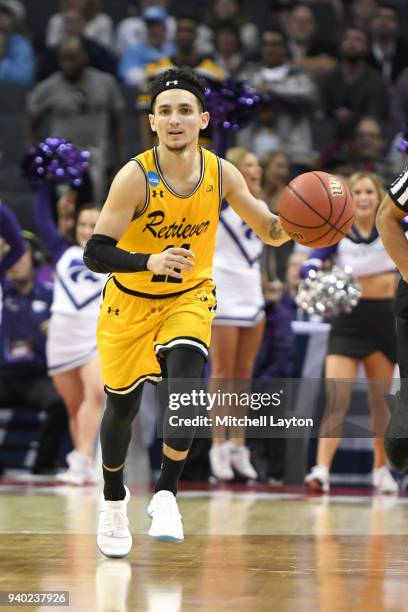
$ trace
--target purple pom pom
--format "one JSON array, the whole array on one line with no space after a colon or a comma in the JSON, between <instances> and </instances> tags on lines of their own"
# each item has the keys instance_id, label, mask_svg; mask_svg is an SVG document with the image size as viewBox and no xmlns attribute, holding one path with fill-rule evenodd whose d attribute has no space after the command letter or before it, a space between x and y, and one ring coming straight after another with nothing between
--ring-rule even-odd
<instances>
[{"instance_id":1,"label":"purple pom pom","mask_svg":"<svg viewBox=\"0 0 408 612\"><path fill-rule=\"evenodd\" d=\"M243 83L232 79L219 83L214 83L211 87L206 90L206 107L210 114L211 118L211 125L215 127L215 148L218 154L222 156L225 154L227 137L228 130L236 131L243 127L253 118L257 108L263 100L261 95L257 92Z\"/></svg>"},{"instance_id":2,"label":"purple pom pom","mask_svg":"<svg viewBox=\"0 0 408 612\"><path fill-rule=\"evenodd\" d=\"M398 148L399 151L403 153L408 153L408 138L404 138L403 136L403 138L400 142Z\"/></svg>"},{"instance_id":3,"label":"purple pom pom","mask_svg":"<svg viewBox=\"0 0 408 612\"><path fill-rule=\"evenodd\" d=\"M233 125L240 127L245 126L252 117L257 105L261 102L261 96L254 90L241 82L232 80L228 80L222 83L214 83L211 88L206 90L206 106L211 116L212 123L219 127L224 127L228 129ZM228 126L223 125L227 122Z\"/></svg>"},{"instance_id":4,"label":"purple pom pom","mask_svg":"<svg viewBox=\"0 0 408 612\"><path fill-rule=\"evenodd\" d=\"M75 147L72 143L64 139L53 137L49 137L42 142L28 150L22 162L22 167L23 173L32 187L37 188L46 182L59 183L67 183L77 187L81 186L82 180L82 175L89 166L90 153L87 151L81 151Z\"/></svg>"}]
</instances>

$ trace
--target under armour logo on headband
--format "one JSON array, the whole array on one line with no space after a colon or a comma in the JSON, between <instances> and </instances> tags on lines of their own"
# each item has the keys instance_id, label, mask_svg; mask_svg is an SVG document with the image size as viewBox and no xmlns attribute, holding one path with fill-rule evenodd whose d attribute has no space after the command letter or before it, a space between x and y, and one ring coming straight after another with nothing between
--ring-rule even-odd
<instances>
[{"instance_id":1,"label":"under armour logo on headband","mask_svg":"<svg viewBox=\"0 0 408 612\"><path fill-rule=\"evenodd\" d=\"M205 94L203 88L199 82L198 82L181 76L173 80L153 81L150 88L151 94L151 110L154 112L153 108L156 97L163 91L167 91L173 89L182 89L190 92L197 97L203 109L205 108ZM170 80L173 74L169 74ZM180 72L175 70L173 72Z\"/></svg>"}]
</instances>

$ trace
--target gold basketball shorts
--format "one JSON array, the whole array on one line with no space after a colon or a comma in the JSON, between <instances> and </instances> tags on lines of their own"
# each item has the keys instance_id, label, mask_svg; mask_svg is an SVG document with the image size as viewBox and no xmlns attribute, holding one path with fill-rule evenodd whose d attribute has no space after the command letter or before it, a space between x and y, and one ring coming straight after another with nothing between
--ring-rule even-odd
<instances>
[{"instance_id":1,"label":"gold basketball shorts","mask_svg":"<svg viewBox=\"0 0 408 612\"><path fill-rule=\"evenodd\" d=\"M126 394L133 390L141 383L146 380L158 383L161 379L160 355L175 347L188 347L199 351L207 358L211 335L211 324L215 314L216 306L215 287L212 281L206 281L199 286L177 296L159 299L153 299L136 296L123 291L116 286L114 279L110 277L105 286L97 330L97 343L101 360L102 374L106 390L111 393Z\"/></svg>"}]
</instances>

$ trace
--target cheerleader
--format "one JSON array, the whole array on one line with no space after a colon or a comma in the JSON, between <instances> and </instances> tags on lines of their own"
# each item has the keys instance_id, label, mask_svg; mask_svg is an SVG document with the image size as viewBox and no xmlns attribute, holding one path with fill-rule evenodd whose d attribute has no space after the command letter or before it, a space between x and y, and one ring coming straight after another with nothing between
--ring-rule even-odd
<instances>
[{"instance_id":1,"label":"cheerleader","mask_svg":"<svg viewBox=\"0 0 408 612\"><path fill-rule=\"evenodd\" d=\"M375 175L367 173L357 173L350 177L350 186L356 205L355 221L348 235L335 246L314 250L301 271L304 277L310 269L317 269L329 256L336 256L337 265L343 268L350 267L361 288L362 298L351 313L337 315L332 322L327 356L325 363L325 375L327 379L339 379L344 382L336 386L336 396L334 404L324 417L320 428L317 452L317 463L305 479L306 486L312 491L329 492L329 472L336 451L341 441L341 437L331 437L333 430L339 431L350 404L352 389L352 380L357 377L359 365L363 364L368 382L368 399L371 415L372 430L377 435L373 439L374 452L373 485L380 492L397 492L398 487L387 466L383 436L389 416L384 395L388 393L396 361L396 329L393 308L396 280L396 270L393 262L386 252L375 226L375 220L377 209L384 196L383 186Z\"/></svg>"},{"instance_id":2,"label":"cheerleader","mask_svg":"<svg viewBox=\"0 0 408 612\"><path fill-rule=\"evenodd\" d=\"M243 381L251 378L255 358L262 340L265 324L264 302L260 264L263 244L258 237L225 201L222 205L213 264L213 276L217 289L217 314L213 322L210 351L212 375L212 379ZM213 474L220 480L232 480L234 476L233 468L240 476L249 479L257 479L257 473L251 464L249 450L245 445L245 429L230 430L228 438L228 429L218 426L213 432L213 443L210 452L210 463ZM261 180L262 170L255 155L242 148L231 148L227 154L227 159L241 171L252 194L258 198L261 191ZM236 407L232 406L233 414L237 414ZM218 406L218 415L223 409Z\"/></svg>"},{"instance_id":3,"label":"cheerleader","mask_svg":"<svg viewBox=\"0 0 408 612\"><path fill-rule=\"evenodd\" d=\"M83 248L91 236L100 213L99 209L90 203L79 208L76 217L74 243L59 233L52 214L50 186L46 185L36 193L34 215L39 234L52 255L55 263L55 286L47 342L47 358L48 370L56 388L66 405L74 449L66 458L70 469L57 477L59 481L79 485L94 481L93 456L96 437L99 430L104 404L104 393L96 344L96 328L101 292L106 278L89 270L83 262Z\"/></svg>"}]
</instances>

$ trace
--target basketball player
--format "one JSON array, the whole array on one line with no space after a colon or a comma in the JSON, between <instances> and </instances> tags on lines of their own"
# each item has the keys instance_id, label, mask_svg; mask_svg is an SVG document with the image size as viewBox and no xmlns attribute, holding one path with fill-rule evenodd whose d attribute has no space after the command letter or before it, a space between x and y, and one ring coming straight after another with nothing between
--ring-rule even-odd
<instances>
[{"instance_id":1,"label":"basketball player","mask_svg":"<svg viewBox=\"0 0 408 612\"><path fill-rule=\"evenodd\" d=\"M74 229L75 237L74 244L59 232L52 217L50 187L46 185L36 193L34 214L38 231L44 243L53 256L56 269L54 291L47 340L47 360L48 370L57 391L64 401L68 414L71 434L74 450L67 455L69 470L56 476L57 480L69 484L77 485L90 484L95 481L93 462L95 442L99 429L105 401L95 337L102 288L106 279L88 270L83 263L83 248L92 234L100 211L92 204L83 206L78 211Z\"/></svg>"},{"instance_id":2,"label":"basketball player","mask_svg":"<svg viewBox=\"0 0 408 612\"><path fill-rule=\"evenodd\" d=\"M279 245L289 240L277 217L264 208L250 193L240 172L231 164L198 146L199 131L207 126L210 118L205 109L205 85L199 77L186 70L170 69L157 77L151 84L152 102L150 124L159 141L159 146L142 153L123 167L114 180L94 233L85 250L84 259L90 269L103 273L112 272L106 284L97 333L107 400L101 431L104 485L97 542L99 547L106 556L123 557L130 551L132 542L126 514L129 492L123 483L123 469L130 439L132 422L139 408L143 381L160 381L163 368L167 374L169 391L174 390L175 379L201 378L210 343L211 323L215 313L215 290L210 276L221 200L225 199L262 240L273 245ZM149 535L158 539L183 541L183 528L176 501L177 484L194 435L192 427L182 439L167 430L164 437L162 470L148 511L152 519ZM194 416L196 408L192 405L179 410L179 414Z\"/></svg>"},{"instance_id":3,"label":"basketball player","mask_svg":"<svg viewBox=\"0 0 408 612\"><path fill-rule=\"evenodd\" d=\"M212 337L210 352L212 378L216 380L229 380L242 381L251 379L255 358L261 343L265 326L265 301L263 295L260 263L263 247L263 243L227 202L223 201L217 235L213 266L213 277L217 287L217 313L213 322ZM213 425L213 441L209 456L212 473L217 479L226 481L234 479L234 469L240 477L253 480L257 478L257 473L251 463L249 451L245 444L245 428L230 428L229 433L226 427ZM242 174L252 195L259 199L261 192L261 183L262 171L256 156L245 148L235 147L228 151L226 157ZM247 413L245 409L234 406L234 413L241 417ZM230 267L234 260L234 268ZM244 413L238 415L237 410Z\"/></svg>"},{"instance_id":4,"label":"basketball player","mask_svg":"<svg viewBox=\"0 0 408 612\"><path fill-rule=\"evenodd\" d=\"M336 388L336 399L329 407L320 427L317 454L317 463L305 479L306 486L314 491L329 492L329 471L341 438L333 435L334 428L340 429L350 403L353 379L357 376L359 365L363 364L368 381L368 399L371 415L372 428L375 433L373 440L374 454L373 485L379 492L388 493L398 492L398 486L387 466L382 435L385 429L389 416L384 396L389 389L396 361L396 344L395 321L393 310L395 287L395 265L386 253L375 226L375 214L384 194L384 188L374 174L356 173L349 179L350 186L356 206L354 223L347 236L334 246L315 250L302 269L303 274L334 254L341 269L350 266L362 289L362 298L351 313L342 313L333 319L329 339L328 352L325 363L325 374L327 379L341 379Z\"/></svg>"},{"instance_id":5,"label":"basketball player","mask_svg":"<svg viewBox=\"0 0 408 612\"><path fill-rule=\"evenodd\" d=\"M408 470L408 349L408 245L405 233L406 229L401 221L408 215L408 165L404 170L395 178L382 202L377 215L377 227L387 252L395 263L402 277L399 282L397 291L395 307L397 326L397 349L401 383L400 392L396 394L391 412L391 419L385 435L385 450L392 465L399 471Z\"/></svg>"}]
</instances>

